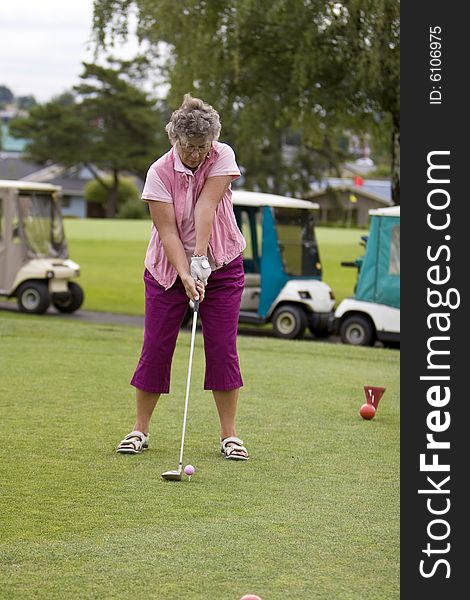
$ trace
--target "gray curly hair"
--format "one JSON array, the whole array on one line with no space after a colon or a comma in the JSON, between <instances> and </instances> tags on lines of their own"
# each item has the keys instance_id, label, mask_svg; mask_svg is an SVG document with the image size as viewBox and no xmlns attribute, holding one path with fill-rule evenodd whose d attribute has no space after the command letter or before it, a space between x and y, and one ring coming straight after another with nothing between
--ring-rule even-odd
<instances>
[{"instance_id":1,"label":"gray curly hair","mask_svg":"<svg viewBox=\"0 0 470 600\"><path fill-rule=\"evenodd\" d=\"M221 126L219 114L214 108L202 100L197 98L193 98L189 92L184 97L182 105L172 113L170 120L165 128L171 143L173 145L179 140L187 140L196 137L200 137L212 141L217 140L220 134Z\"/></svg>"}]
</instances>

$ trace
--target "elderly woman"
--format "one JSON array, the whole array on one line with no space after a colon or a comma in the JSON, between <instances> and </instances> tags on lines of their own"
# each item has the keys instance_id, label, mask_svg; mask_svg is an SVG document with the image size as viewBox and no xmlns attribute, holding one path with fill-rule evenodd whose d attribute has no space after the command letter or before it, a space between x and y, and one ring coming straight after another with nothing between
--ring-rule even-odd
<instances>
[{"instance_id":1,"label":"elderly woman","mask_svg":"<svg viewBox=\"0 0 470 600\"><path fill-rule=\"evenodd\" d=\"M246 243L236 223L231 200L231 181L241 176L232 147L218 141L221 127L218 113L207 103L186 94L180 108L173 113L166 129L173 148L150 166L141 198L148 202L153 224L152 233L145 260L145 320L144 341L139 362L131 382L136 389L136 420L133 430L119 444L116 452L138 454L148 447L150 419L161 393L169 393L171 364L179 330L188 308L188 299L200 301L199 313L201 318L206 362L204 389L212 391L220 420L220 450L227 459L247 461L249 453L236 433L235 424L239 388L243 385L236 346L238 319L244 282L242 253Z\"/></svg>"}]
</instances>

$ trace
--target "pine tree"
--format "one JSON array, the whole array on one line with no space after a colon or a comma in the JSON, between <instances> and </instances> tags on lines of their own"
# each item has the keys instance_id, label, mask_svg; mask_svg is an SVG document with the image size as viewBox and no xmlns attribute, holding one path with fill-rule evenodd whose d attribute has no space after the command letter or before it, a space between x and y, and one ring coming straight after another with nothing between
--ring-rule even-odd
<instances>
[{"instance_id":1,"label":"pine tree","mask_svg":"<svg viewBox=\"0 0 470 600\"><path fill-rule=\"evenodd\" d=\"M11 133L30 140L26 148L26 156L34 162L41 164L51 161L70 166L84 163L107 191L106 215L111 218L116 216L119 174L124 171L132 172L143 178L149 165L168 145L161 117L155 106L155 101L147 96L138 84L140 66L133 63L109 60L110 65L105 67L85 62L81 77L83 82L75 88L75 95L55 99L45 104L34 107L28 117L11 121ZM99 174L103 170L111 174L111 183Z\"/></svg>"}]
</instances>

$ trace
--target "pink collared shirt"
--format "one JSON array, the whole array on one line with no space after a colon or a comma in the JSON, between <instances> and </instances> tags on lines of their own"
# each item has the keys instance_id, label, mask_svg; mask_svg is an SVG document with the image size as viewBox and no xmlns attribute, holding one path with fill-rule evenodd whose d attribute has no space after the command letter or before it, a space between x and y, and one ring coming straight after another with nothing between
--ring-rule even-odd
<instances>
[{"instance_id":1,"label":"pink collared shirt","mask_svg":"<svg viewBox=\"0 0 470 600\"><path fill-rule=\"evenodd\" d=\"M195 246L194 207L207 179L214 176L232 176L232 181L240 176L233 149L226 144L215 141L208 155L194 173L183 164L175 147L152 164L148 171L142 195L143 200L173 203L178 231L187 255L191 256ZM246 243L237 225L232 204L232 193L230 185L217 207L210 237L208 252L210 260L215 270L237 257L246 248ZM173 285L177 277L177 272L167 259L156 228L152 225L152 232L145 259L145 266L156 280L167 290Z\"/></svg>"}]
</instances>

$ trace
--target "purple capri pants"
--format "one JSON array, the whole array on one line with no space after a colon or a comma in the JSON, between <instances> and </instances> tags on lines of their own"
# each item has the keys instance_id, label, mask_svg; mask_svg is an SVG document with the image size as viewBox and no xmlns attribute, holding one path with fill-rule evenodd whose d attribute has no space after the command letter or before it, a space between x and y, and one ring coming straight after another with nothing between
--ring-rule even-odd
<instances>
[{"instance_id":1,"label":"purple capri pants","mask_svg":"<svg viewBox=\"0 0 470 600\"><path fill-rule=\"evenodd\" d=\"M239 365L236 343L240 306L244 283L243 259L241 255L228 264L212 272L208 280L204 300L200 303L199 314L201 318L206 362L204 389L225 391L239 388L243 386ZM147 392L156 393L168 393L170 389L170 377L172 360L180 327L188 308L188 298L179 276L173 286L166 291L146 269L144 273L145 291L145 307L144 340L140 358L131 382L134 387Z\"/></svg>"}]
</instances>

